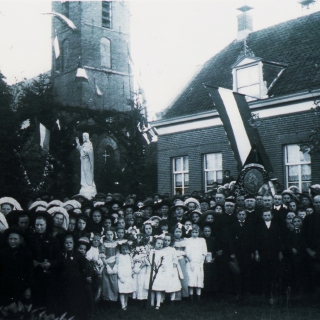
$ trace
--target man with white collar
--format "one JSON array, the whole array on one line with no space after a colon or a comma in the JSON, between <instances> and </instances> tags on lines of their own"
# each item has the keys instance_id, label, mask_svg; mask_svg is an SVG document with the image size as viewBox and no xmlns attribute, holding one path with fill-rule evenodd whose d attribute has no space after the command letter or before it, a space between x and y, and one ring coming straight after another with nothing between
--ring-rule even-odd
<instances>
[{"instance_id":1,"label":"man with white collar","mask_svg":"<svg viewBox=\"0 0 320 320\"><path fill-rule=\"evenodd\" d=\"M288 208L287 207L283 205L282 197L281 193L277 193L274 197L274 201L273 210L279 213L284 220L288 212Z\"/></svg>"}]
</instances>

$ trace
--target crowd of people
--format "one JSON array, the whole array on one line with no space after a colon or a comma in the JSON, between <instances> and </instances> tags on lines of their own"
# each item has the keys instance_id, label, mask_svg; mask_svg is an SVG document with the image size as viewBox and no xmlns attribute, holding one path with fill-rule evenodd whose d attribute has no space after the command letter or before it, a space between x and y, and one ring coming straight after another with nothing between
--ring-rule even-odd
<instances>
[{"instance_id":1,"label":"crowd of people","mask_svg":"<svg viewBox=\"0 0 320 320\"><path fill-rule=\"evenodd\" d=\"M123 311L128 309L128 298L144 301L148 299L157 311L165 300L174 305L183 299L202 304L201 294L216 292L232 294L237 301L244 295L263 294L272 305L278 294L288 293L295 294L310 294L320 289L320 185L311 186L309 192L301 192L296 186L273 195L266 190L254 196L249 194L234 197L228 183L207 193L194 192L190 195L176 195L171 198L158 194L139 199L136 195L106 194L98 193L91 201L80 195L58 200L46 193L30 201L24 210L16 199L6 197L0 198L0 273L1 309L2 317L8 317L15 313L32 306L45 307L49 314L61 315L66 312L77 319L90 319L96 304L102 301L119 301Z\"/></svg>"}]
</instances>

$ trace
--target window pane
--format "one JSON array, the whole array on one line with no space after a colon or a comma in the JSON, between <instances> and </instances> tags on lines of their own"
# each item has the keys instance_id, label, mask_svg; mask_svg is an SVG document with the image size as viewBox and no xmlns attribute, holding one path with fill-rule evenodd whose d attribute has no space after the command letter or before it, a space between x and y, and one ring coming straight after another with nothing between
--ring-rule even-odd
<instances>
[{"instance_id":1,"label":"window pane","mask_svg":"<svg viewBox=\"0 0 320 320\"><path fill-rule=\"evenodd\" d=\"M184 174L184 186L189 186L189 174Z\"/></svg>"},{"instance_id":2,"label":"window pane","mask_svg":"<svg viewBox=\"0 0 320 320\"><path fill-rule=\"evenodd\" d=\"M288 145L287 147L286 145L287 155L287 163L299 163L300 161L300 155L299 146L297 145Z\"/></svg>"},{"instance_id":3,"label":"window pane","mask_svg":"<svg viewBox=\"0 0 320 320\"><path fill-rule=\"evenodd\" d=\"M217 171L217 180L218 184L221 184L222 182L222 171Z\"/></svg>"},{"instance_id":4,"label":"window pane","mask_svg":"<svg viewBox=\"0 0 320 320\"><path fill-rule=\"evenodd\" d=\"M299 166L289 166L288 169L288 182L292 182L299 181Z\"/></svg>"},{"instance_id":5,"label":"window pane","mask_svg":"<svg viewBox=\"0 0 320 320\"><path fill-rule=\"evenodd\" d=\"M181 158L175 158L174 161L175 165L174 170L176 171L180 171L181 173L182 169L181 162Z\"/></svg>"},{"instance_id":6,"label":"window pane","mask_svg":"<svg viewBox=\"0 0 320 320\"><path fill-rule=\"evenodd\" d=\"M212 185L215 180L215 176L214 171L208 171L210 172L206 172L206 185Z\"/></svg>"},{"instance_id":7,"label":"window pane","mask_svg":"<svg viewBox=\"0 0 320 320\"><path fill-rule=\"evenodd\" d=\"M189 168L188 157L183 157L183 171L189 171Z\"/></svg>"},{"instance_id":8,"label":"window pane","mask_svg":"<svg viewBox=\"0 0 320 320\"><path fill-rule=\"evenodd\" d=\"M248 86L259 83L259 69L258 65L257 65L237 70L237 78L238 88Z\"/></svg>"},{"instance_id":9,"label":"window pane","mask_svg":"<svg viewBox=\"0 0 320 320\"><path fill-rule=\"evenodd\" d=\"M222 153L213 153L211 154L206 154L205 157L205 169L214 170L222 170Z\"/></svg>"},{"instance_id":10,"label":"window pane","mask_svg":"<svg viewBox=\"0 0 320 320\"><path fill-rule=\"evenodd\" d=\"M302 181L310 181L311 179L311 166L309 165L302 165L301 168L301 175Z\"/></svg>"},{"instance_id":11,"label":"window pane","mask_svg":"<svg viewBox=\"0 0 320 320\"><path fill-rule=\"evenodd\" d=\"M175 177L175 187L182 187L182 174L176 174Z\"/></svg>"}]
</instances>

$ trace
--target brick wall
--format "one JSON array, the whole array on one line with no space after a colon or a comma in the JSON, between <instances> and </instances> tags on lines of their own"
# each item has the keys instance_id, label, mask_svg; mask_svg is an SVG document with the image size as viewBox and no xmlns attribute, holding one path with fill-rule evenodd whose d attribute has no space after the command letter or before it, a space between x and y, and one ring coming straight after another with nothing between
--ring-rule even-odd
<instances>
[{"instance_id":1,"label":"brick wall","mask_svg":"<svg viewBox=\"0 0 320 320\"><path fill-rule=\"evenodd\" d=\"M203 159L203 153L222 152L223 158L223 169L229 169L234 177L237 177L237 166L231 149L224 130L222 126L188 131L160 136L158 140L158 192L163 193L168 192L173 193L172 172L172 158L180 156L189 156L189 191L200 190L204 190ZM316 119L311 111L263 119L259 131L260 135L273 167L275 177L278 177L278 182L284 187L285 178L284 174L284 145L289 144L295 144L301 141L307 141L311 130L316 126ZM320 183L320 156L312 156L312 183Z\"/></svg>"}]
</instances>

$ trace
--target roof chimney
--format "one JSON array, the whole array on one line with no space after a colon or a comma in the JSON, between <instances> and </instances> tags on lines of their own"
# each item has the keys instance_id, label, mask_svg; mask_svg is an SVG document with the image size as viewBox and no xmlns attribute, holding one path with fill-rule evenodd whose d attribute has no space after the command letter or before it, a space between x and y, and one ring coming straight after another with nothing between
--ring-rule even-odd
<instances>
[{"instance_id":1,"label":"roof chimney","mask_svg":"<svg viewBox=\"0 0 320 320\"><path fill-rule=\"evenodd\" d=\"M246 5L236 9L240 11L243 13L237 16L238 20L238 28L237 41L241 41L247 38L247 37L253 30L252 16L247 12L251 10L253 8Z\"/></svg>"}]
</instances>

